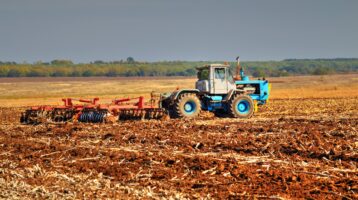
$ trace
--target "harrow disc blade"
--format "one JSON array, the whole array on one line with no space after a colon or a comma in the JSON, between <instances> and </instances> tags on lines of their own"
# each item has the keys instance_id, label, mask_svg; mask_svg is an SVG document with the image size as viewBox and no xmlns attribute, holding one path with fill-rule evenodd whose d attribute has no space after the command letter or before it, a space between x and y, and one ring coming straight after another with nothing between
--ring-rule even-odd
<instances>
[{"instance_id":1,"label":"harrow disc blade","mask_svg":"<svg viewBox=\"0 0 358 200\"><path fill-rule=\"evenodd\" d=\"M108 110L84 110L80 115L78 118L79 123L80 122L87 123L101 123L105 122L105 120L109 114Z\"/></svg>"},{"instance_id":2,"label":"harrow disc blade","mask_svg":"<svg viewBox=\"0 0 358 200\"><path fill-rule=\"evenodd\" d=\"M31 110L26 110L25 112L21 114L20 122L26 124L38 124L50 121L51 119L51 111L41 110L33 110L29 109Z\"/></svg>"},{"instance_id":3,"label":"harrow disc blade","mask_svg":"<svg viewBox=\"0 0 358 200\"><path fill-rule=\"evenodd\" d=\"M76 114L75 110L71 109L54 109L52 112L52 114L51 121L56 122L67 122L72 120L74 115Z\"/></svg>"},{"instance_id":4,"label":"harrow disc blade","mask_svg":"<svg viewBox=\"0 0 358 200\"><path fill-rule=\"evenodd\" d=\"M167 115L164 109L158 108L152 108L148 109L147 108L143 109L129 109L121 110L119 113L118 120L135 120L154 119L161 119L165 116Z\"/></svg>"}]
</instances>

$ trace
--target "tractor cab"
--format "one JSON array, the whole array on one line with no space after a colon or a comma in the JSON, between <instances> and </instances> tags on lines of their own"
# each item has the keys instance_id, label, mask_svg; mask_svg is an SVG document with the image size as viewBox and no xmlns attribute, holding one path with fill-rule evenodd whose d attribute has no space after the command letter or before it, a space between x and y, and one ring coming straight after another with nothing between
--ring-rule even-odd
<instances>
[{"instance_id":1,"label":"tractor cab","mask_svg":"<svg viewBox=\"0 0 358 200\"><path fill-rule=\"evenodd\" d=\"M229 65L221 64L209 64L211 65L207 65L200 67L197 68L198 71L197 74L198 79L196 83L196 89L200 91L202 93L214 95L219 94L226 94L231 90L236 88L235 81L234 83L233 77L230 71Z\"/></svg>"}]
</instances>

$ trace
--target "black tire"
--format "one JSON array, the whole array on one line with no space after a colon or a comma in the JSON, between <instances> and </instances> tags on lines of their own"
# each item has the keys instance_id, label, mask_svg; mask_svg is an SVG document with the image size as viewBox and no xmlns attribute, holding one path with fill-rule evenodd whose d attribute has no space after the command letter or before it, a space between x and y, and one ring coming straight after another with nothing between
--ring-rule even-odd
<instances>
[{"instance_id":1,"label":"black tire","mask_svg":"<svg viewBox=\"0 0 358 200\"><path fill-rule=\"evenodd\" d=\"M251 118L254 113L254 103L251 97L247 95L235 95L228 103L228 113L231 117L238 118Z\"/></svg>"},{"instance_id":2,"label":"black tire","mask_svg":"<svg viewBox=\"0 0 358 200\"><path fill-rule=\"evenodd\" d=\"M197 117L201 110L201 105L200 101L196 95L192 93L185 93L180 95L173 105L172 114L174 118L192 118Z\"/></svg>"}]
</instances>

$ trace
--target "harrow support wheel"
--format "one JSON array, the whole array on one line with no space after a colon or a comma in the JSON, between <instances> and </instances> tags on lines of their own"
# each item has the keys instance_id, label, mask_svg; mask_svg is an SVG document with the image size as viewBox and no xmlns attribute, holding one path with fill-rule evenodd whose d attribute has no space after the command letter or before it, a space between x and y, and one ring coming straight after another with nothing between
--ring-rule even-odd
<instances>
[{"instance_id":1,"label":"harrow support wheel","mask_svg":"<svg viewBox=\"0 0 358 200\"><path fill-rule=\"evenodd\" d=\"M228 113L231 117L238 118L250 118L254 113L254 103L251 97L246 95L235 95L228 103Z\"/></svg>"},{"instance_id":2,"label":"harrow support wheel","mask_svg":"<svg viewBox=\"0 0 358 200\"><path fill-rule=\"evenodd\" d=\"M196 95L197 94L189 93L185 93L180 95L173 105L172 114L174 118L192 118L197 117L201 110L201 105L200 101Z\"/></svg>"}]
</instances>

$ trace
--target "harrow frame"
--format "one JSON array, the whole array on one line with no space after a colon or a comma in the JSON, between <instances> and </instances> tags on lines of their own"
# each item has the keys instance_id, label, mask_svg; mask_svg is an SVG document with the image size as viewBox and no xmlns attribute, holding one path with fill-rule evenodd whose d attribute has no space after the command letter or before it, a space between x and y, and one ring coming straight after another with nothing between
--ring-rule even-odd
<instances>
[{"instance_id":1,"label":"harrow frame","mask_svg":"<svg viewBox=\"0 0 358 200\"><path fill-rule=\"evenodd\" d=\"M41 106L34 106L22 113L20 120L21 123L28 124L37 124L47 122L75 122L100 123L119 120L136 119L161 119L165 114L164 109L160 108L159 103L156 105L152 102L155 102L154 95L152 95L149 104L145 102L144 96L129 98L121 98L115 99L110 103L104 104L98 103L101 101L98 97L91 99L62 98L63 105L57 106L51 106L47 105Z\"/></svg>"}]
</instances>

